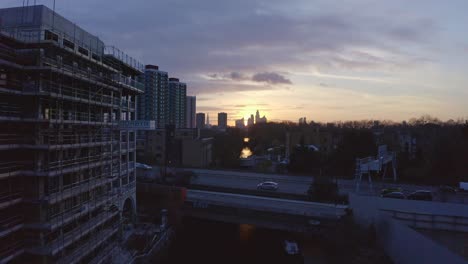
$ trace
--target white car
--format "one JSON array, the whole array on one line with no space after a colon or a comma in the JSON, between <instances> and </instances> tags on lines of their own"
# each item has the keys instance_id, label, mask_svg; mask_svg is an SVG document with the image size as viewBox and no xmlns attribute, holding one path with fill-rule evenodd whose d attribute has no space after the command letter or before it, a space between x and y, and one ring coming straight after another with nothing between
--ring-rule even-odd
<instances>
[{"instance_id":1,"label":"white car","mask_svg":"<svg viewBox=\"0 0 468 264\"><path fill-rule=\"evenodd\" d=\"M278 188L278 183L277 183L270 181L264 181L266 182L262 182L257 185L257 189L260 190L269 190L276 191Z\"/></svg>"}]
</instances>

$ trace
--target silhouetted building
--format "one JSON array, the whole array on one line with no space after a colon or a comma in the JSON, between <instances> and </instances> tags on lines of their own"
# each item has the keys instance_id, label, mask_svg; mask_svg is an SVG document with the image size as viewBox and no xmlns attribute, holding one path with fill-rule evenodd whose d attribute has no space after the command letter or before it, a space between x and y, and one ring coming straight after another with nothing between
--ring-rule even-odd
<instances>
[{"instance_id":1,"label":"silhouetted building","mask_svg":"<svg viewBox=\"0 0 468 264\"><path fill-rule=\"evenodd\" d=\"M136 119L136 97L143 92L144 86L136 80L143 72L143 65L114 47L107 46L97 37L89 33L45 6L38 5L14 8L0 9L1 26L0 43L0 159L0 262L29 263L97 263L118 245L123 223L132 221L135 213L135 141L135 130L124 124Z\"/></svg>"},{"instance_id":2,"label":"silhouetted building","mask_svg":"<svg viewBox=\"0 0 468 264\"><path fill-rule=\"evenodd\" d=\"M224 130L227 128L227 113L221 112L222 113L218 113L218 128Z\"/></svg>"},{"instance_id":3,"label":"silhouetted building","mask_svg":"<svg viewBox=\"0 0 468 264\"><path fill-rule=\"evenodd\" d=\"M266 116L260 117L260 115L259 110L256 111L255 122L256 124L263 123L267 123L267 119Z\"/></svg>"},{"instance_id":4,"label":"silhouetted building","mask_svg":"<svg viewBox=\"0 0 468 264\"><path fill-rule=\"evenodd\" d=\"M156 120L156 128L164 128L169 122L169 96L168 87L169 83L168 76L168 72L160 71L158 66L154 65L146 65L144 77L145 85L145 94L139 98L139 120Z\"/></svg>"},{"instance_id":5,"label":"silhouetted building","mask_svg":"<svg viewBox=\"0 0 468 264\"><path fill-rule=\"evenodd\" d=\"M196 128L196 96L186 96L186 128Z\"/></svg>"},{"instance_id":6,"label":"silhouetted building","mask_svg":"<svg viewBox=\"0 0 468 264\"><path fill-rule=\"evenodd\" d=\"M238 120L235 120L235 127L237 128L241 128L241 129L245 128L245 122L244 118L242 118Z\"/></svg>"},{"instance_id":7,"label":"silhouetted building","mask_svg":"<svg viewBox=\"0 0 468 264\"><path fill-rule=\"evenodd\" d=\"M205 128L205 113L197 113L196 116L196 128L201 129Z\"/></svg>"},{"instance_id":8,"label":"silhouetted building","mask_svg":"<svg viewBox=\"0 0 468 264\"><path fill-rule=\"evenodd\" d=\"M248 117L247 126L249 126L250 127L254 125L254 118L253 113L249 119Z\"/></svg>"},{"instance_id":9,"label":"silhouetted building","mask_svg":"<svg viewBox=\"0 0 468 264\"><path fill-rule=\"evenodd\" d=\"M169 108L169 124L175 125L175 128L186 128L186 96L187 86L185 83L179 82L179 79L175 78L169 78L169 102L168 100Z\"/></svg>"}]
</instances>

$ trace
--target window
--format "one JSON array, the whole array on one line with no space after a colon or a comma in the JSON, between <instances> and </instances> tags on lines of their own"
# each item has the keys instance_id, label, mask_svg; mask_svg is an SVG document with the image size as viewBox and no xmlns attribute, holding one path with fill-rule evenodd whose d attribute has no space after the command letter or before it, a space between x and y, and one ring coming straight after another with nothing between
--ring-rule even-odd
<instances>
[{"instance_id":1,"label":"window","mask_svg":"<svg viewBox=\"0 0 468 264\"><path fill-rule=\"evenodd\" d=\"M101 61L101 57L98 55L94 53L92 53L92 58L97 61Z\"/></svg>"},{"instance_id":2,"label":"window","mask_svg":"<svg viewBox=\"0 0 468 264\"><path fill-rule=\"evenodd\" d=\"M76 45L72 42L68 40L64 39L63 38L63 43L64 47L74 50L75 46Z\"/></svg>"},{"instance_id":3,"label":"window","mask_svg":"<svg viewBox=\"0 0 468 264\"><path fill-rule=\"evenodd\" d=\"M44 36L45 40L52 40L56 42L58 42L58 35L54 33L50 32L52 31L45 30L45 34Z\"/></svg>"},{"instance_id":4,"label":"window","mask_svg":"<svg viewBox=\"0 0 468 264\"><path fill-rule=\"evenodd\" d=\"M86 56L90 55L89 54L88 50L82 47L79 47L78 50L78 52Z\"/></svg>"}]
</instances>

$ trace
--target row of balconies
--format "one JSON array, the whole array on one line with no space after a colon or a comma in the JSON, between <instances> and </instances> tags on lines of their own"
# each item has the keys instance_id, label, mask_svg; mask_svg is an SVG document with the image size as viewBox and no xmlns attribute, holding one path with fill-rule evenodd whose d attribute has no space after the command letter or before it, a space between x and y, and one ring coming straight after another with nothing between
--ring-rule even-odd
<instances>
[{"instance_id":1,"label":"row of balconies","mask_svg":"<svg viewBox=\"0 0 468 264\"><path fill-rule=\"evenodd\" d=\"M67 96L83 100L87 100L90 102L111 105L115 100L111 97L113 96L100 93L94 93L87 89L76 87L69 86L65 84L49 81L41 81L41 91L46 92L53 93L58 95ZM95 87L97 91L100 90L99 87ZM119 101L117 98L117 106Z\"/></svg>"},{"instance_id":2,"label":"row of balconies","mask_svg":"<svg viewBox=\"0 0 468 264\"><path fill-rule=\"evenodd\" d=\"M121 73L115 73L111 75L104 74L101 72L95 72L90 68L86 67L80 67L76 62L71 65L58 60L55 58L45 56L41 58L45 66L50 66L67 72L70 74L79 76L83 78L89 79L106 84L110 86L115 86L116 84L130 88L139 90L144 92L144 84L134 79L129 76L122 75Z\"/></svg>"},{"instance_id":3,"label":"row of balconies","mask_svg":"<svg viewBox=\"0 0 468 264\"><path fill-rule=\"evenodd\" d=\"M114 235L119 231L118 227L121 223L116 223L116 225L99 231L99 232L94 235L94 239L90 239L84 243L83 243L78 247L70 254L65 257L60 258L57 263L60 264L73 264L78 263L91 252L101 245L106 242Z\"/></svg>"},{"instance_id":4,"label":"row of balconies","mask_svg":"<svg viewBox=\"0 0 468 264\"><path fill-rule=\"evenodd\" d=\"M54 255L65 248L71 244L80 240L84 236L91 232L96 228L103 225L105 222L119 214L119 211L105 211L96 217L91 219L87 223L81 224L77 227L71 231L60 236L57 239L46 245L47 249L51 250L51 253Z\"/></svg>"},{"instance_id":5,"label":"row of balconies","mask_svg":"<svg viewBox=\"0 0 468 264\"><path fill-rule=\"evenodd\" d=\"M0 179L14 176L18 175L24 169L25 169L24 163L21 161L3 161L5 162L0 162Z\"/></svg>"},{"instance_id":6,"label":"row of balconies","mask_svg":"<svg viewBox=\"0 0 468 264\"><path fill-rule=\"evenodd\" d=\"M12 215L14 216L9 216L5 218L0 219L0 238L5 237L10 234L20 229L23 225L23 217L20 215Z\"/></svg>"},{"instance_id":7,"label":"row of balconies","mask_svg":"<svg viewBox=\"0 0 468 264\"><path fill-rule=\"evenodd\" d=\"M104 186L113 180L102 175L102 177L94 178L79 182L76 182L67 186L63 186L61 190L57 189L57 190L42 199L49 201L47 202L51 204L59 202L63 200L71 197L76 196L82 193L87 192L101 186Z\"/></svg>"},{"instance_id":8,"label":"row of balconies","mask_svg":"<svg viewBox=\"0 0 468 264\"><path fill-rule=\"evenodd\" d=\"M83 203L80 203L70 208L54 214L49 215L47 221L35 226L54 230L59 227L67 224L94 210L95 209L100 207L111 201L113 199L115 199L115 195L111 192L105 192L97 196L92 199Z\"/></svg>"},{"instance_id":9,"label":"row of balconies","mask_svg":"<svg viewBox=\"0 0 468 264\"><path fill-rule=\"evenodd\" d=\"M18 239L16 240L9 241L1 244L0 251L0 257L1 263L7 263L14 258L24 252L24 244L22 240Z\"/></svg>"},{"instance_id":10,"label":"row of balconies","mask_svg":"<svg viewBox=\"0 0 468 264\"><path fill-rule=\"evenodd\" d=\"M15 186L16 189L14 190L6 190L1 192L0 195L0 209L6 208L6 207L14 205L22 201L22 189L19 189L23 187L21 186Z\"/></svg>"}]
</instances>

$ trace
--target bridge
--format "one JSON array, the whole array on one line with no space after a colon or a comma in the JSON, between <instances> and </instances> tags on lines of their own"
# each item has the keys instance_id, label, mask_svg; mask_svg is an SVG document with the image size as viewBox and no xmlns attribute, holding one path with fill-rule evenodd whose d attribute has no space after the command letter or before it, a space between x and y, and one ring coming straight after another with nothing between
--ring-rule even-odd
<instances>
[{"instance_id":1,"label":"bridge","mask_svg":"<svg viewBox=\"0 0 468 264\"><path fill-rule=\"evenodd\" d=\"M187 190L186 200L183 210L183 215L199 218L233 223L248 224L253 224L262 227L291 231L304 232L311 231L326 227L334 224L347 214L348 206L313 202L248 195L195 190Z\"/></svg>"}]
</instances>

